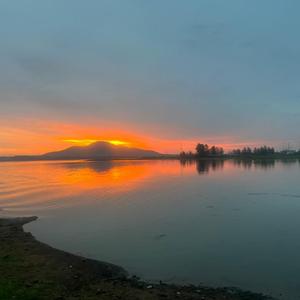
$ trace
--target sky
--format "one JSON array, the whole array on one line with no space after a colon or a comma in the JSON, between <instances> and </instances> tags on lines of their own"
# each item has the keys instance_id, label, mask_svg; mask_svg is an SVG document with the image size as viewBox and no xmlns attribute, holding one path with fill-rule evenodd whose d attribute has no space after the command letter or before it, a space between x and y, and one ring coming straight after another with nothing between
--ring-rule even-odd
<instances>
[{"instance_id":1,"label":"sky","mask_svg":"<svg viewBox=\"0 0 300 300\"><path fill-rule=\"evenodd\" d=\"M129 142L134 146L145 147L164 152L177 152L181 150L192 150L197 142L221 145L228 149L245 145L253 146L263 144L284 147L289 143L295 147L300 147L300 55L299 18L300 4L298 0L121 0L25 0L0 0L0 155L27 154L36 154L68 147L76 140L117 140Z\"/></svg>"}]
</instances>

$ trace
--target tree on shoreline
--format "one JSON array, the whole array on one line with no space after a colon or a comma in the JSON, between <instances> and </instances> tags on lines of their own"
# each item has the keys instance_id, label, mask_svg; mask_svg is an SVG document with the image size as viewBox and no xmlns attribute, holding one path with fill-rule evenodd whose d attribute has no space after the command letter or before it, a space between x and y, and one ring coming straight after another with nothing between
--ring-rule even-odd
<instances>
[{"instance_id":1,"label":"tree on shoreline","mask_svg":"<svg viewBox=\"0 0 300 300\"><path fill-rule=\"evenodd\" d=\"M245 147L242 149L235 149L229 154L236 156L265 156L274 155L275 153L275 149L272 147L264 146L260 146L262 147L256 147L253 149L252 149L249 147Z\"/></svg>"},{"instance_id":2,"label":"tree on shoreline","mask_svg":"<svg viewBox=\"0 0 300 300\"><path fill-rule=\"evenodd\" d=\"M204 144L198 143L196 147L196 156L201 157L212 157L221 156L224 154L224 150L222 147L218 147L214 145L210 147L206 144Z\"/></svg>"},{"instance_id":3,"label":"tree on shoreline","mask_svg":"<svg viewBox=\"0 0 300 300\"><path fill-rule=\"evenodd\" d=\"M224 150L222 147L218 147L214 145L210 147L210 145L198 143L196 147L196 152L194 153L190 152L186 152L182 151L179 156L183 159L192 159L206 157L211 158L216 157L220 157L224 155Z\"/></svg>"},{"instance_id":4,"label":"tree on shoreline","mask_svg":"<svg viewBox=\"0 0 300 300\"><path fill-rule=\"evenodd\" d=\"M188 152L181 151L180 156L181 160L189 160L202 158L235 157L245 158L252 157L271 157L275 155L279 155L283 157L290 157L294 155L300 155L300 151L293 150L276 152L274 147L264 146L252 148L248 147L245 147L241 149L234 149L230 152L225 155L223 147L218 147L214 145L210 146L207 144L198 143L195 149L197 151L194 153L190 151Z\"/></svg>"}]
</instances>

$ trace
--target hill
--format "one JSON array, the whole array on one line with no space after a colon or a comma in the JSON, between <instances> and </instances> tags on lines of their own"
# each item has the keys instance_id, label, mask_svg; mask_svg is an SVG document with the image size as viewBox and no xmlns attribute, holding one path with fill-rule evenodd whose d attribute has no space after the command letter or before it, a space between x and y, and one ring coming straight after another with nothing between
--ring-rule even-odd
<instances>
[{"instance_id":1,"label":"hill","mask_svg":"<svg viewBox=\"0 0 300 300\"><path fill-rule=\"evenodd\" d=\"M121 145L115 145L105 142L100 141L94 143L87 146L73 146L66 149L60 151L50 152L42 155L32 156L24 156L4 157L0 157L0 161L8 161L47 160L59 160L82 159L130 159L153 158L157 158L163 155L159 153L154 151L141 149L137 148L133 148Z\"/></svg>"}]
</instances>

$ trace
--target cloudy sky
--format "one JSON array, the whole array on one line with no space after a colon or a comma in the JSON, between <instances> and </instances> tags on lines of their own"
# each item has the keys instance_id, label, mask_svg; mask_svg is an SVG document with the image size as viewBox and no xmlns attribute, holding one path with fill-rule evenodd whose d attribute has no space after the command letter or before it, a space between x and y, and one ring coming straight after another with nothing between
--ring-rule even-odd
<instances>
[{"instance_id":1,"label":"cloudy sky","mask_svg":"<svg viewBox=\"0 0 300 300\"><path fill-rule=\"evenodd\" d=\"M196 141L215 143L229 148L235 145L254 145L262 143L281 147L289 142L298 147L300 143L300 20L299 16L300 4L298 0L135 0L25 0L0 0L0 155L39 153L69 146L65 139L109 139L128 140L165 152L172 152L192 148Z\"/></svg>"}]
</instances>

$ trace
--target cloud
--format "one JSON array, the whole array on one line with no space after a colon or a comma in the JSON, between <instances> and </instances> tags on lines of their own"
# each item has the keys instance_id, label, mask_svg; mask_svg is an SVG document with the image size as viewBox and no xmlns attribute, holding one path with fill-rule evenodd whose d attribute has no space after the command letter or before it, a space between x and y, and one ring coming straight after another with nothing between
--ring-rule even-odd
<instances>
[{"instance_id":1,"label":"cloud","mask_svg":"<svg viewBox=\"0 0 300 300\"><path fill-rule=\"evenodd\" d=\"M297 4L272 4L272 14L269 9L271 2L256 0L243 5L236 1L191 1L187 3L173 1L135 1L131 2L91 1L89 6L78 1L72 1L72 11L68 1L56 2L33 2L31 9L25 5L18 6L14 1L1 3L0 28L5 28L5 34L0 42L0 117L49 118L54 120L82 124L92 123L106 129L109 124L122 122L146 134L167 138L183 138L233 136L241 139L280 139L299 135L294 128L297 124L297 117L285 113L298 113L300 89L298 84L300 55L300 42L296 39L299 22Z\"/></svg>"},{"instance_id":2,"label":"cloud","mask_svg":"<svg viewBox=\"0 0 300 300\"><path fill-rule=\"evenodd\" d=\"M66 79L71 72L67 70L66 64L61 61L57 59L53 59L45 55L44 54L42 58L37 55L32 54L29 56L20 56L15 58L18 64L25 72L27 76L31 77L33 81L44 82L49 84L58 82Z\"/></svg>"}]
</instances>

